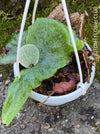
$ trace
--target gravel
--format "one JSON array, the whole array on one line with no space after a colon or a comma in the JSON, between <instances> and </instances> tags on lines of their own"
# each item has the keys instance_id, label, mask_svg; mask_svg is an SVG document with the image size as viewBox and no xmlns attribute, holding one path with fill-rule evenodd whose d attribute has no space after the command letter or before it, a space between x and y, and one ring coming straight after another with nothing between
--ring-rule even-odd
<instances>
[{"instance_id":1,"label":"gravel","mask_svg":"<svg viewBox=\"0 0 100 134\"><path fill-rule=\"evenodd\" d=\"M9 79L4 80L2 75L0 78L0 134L100 134L100 89L100 85L97 80L94 81L92 85L89 89L86 95L81 97L76 100L69 103L65 104L61 106L57 106L55 107L43 105L40 107L39 108L38 103L29 98L24 105L19 113L9 126L7 127L1 123L1 118L2 106L6 96L8 87L11 83L10 77Z\"/></svg>"}]
</instances>

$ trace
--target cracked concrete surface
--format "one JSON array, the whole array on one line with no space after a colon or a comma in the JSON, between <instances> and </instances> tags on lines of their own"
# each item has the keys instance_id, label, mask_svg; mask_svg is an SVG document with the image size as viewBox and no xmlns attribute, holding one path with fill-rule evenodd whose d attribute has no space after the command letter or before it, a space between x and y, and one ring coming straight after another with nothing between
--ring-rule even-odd
<instances>
[{"instance_id":1,"label":"cracked concrete surface","mask_svg":"<svg viewBox=\"0 0 100 134\"><path fill-rule=\"evenodd\" d=\"M20 112L8 127L7 127L1 123L1 116L0 119L0 134L100 134L100 87L100 83L96 80L95 79L92 85L88 90L86 95L81 97L74 101L63 105L54 107L43 105L40 107L39 107L37 102L34 102L30 97L27 101L22 108ZM8 86L10 85L11 81L11 79L9 78L5 80L1 74L0 81L0 117L1 115L3 102L4 102L7 92Z\"/></svg>"}]
</instances>

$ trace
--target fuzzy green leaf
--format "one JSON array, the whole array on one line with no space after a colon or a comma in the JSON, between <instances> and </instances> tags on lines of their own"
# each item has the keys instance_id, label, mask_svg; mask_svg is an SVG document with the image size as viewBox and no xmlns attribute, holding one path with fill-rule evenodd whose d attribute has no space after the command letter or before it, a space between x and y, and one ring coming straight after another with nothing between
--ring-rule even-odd
<instances>
[{"instance_id":1,"label":"fuzzy green leaf","mask_svg":"<svg viewBox=\"0 0 100 134\"><path fill-rule=\"evenodd\" d=\"M39 49L40 55L39 61L36 66L35 66L31 68L22 70L21 73L21 79L15 78L15 80L10 87L8 91L8 94L3 107L2 119L3 123L7 124L8 125L18 112L28 97L29 94L32 88L34 89L42 84L41 83L42 80L50 78L57 70L58 69L65 66L67 64L68 64L70 57L73 51L73 47L72 45L70 35L67 26L55 20L47 18L40 18L39 20L38 18L34 24L35 25L30 26L28 30L28 33L26 43L29 44L34 44ZM78 50L82 49L84 45L84 42L75 37L76 45ZM26 96L23 96L23 92L24 94ZM75 36L75 32L74 31L74 36Z\"/></svg>"},{"instance_id":2,"label":"fuzzy green leaf","mask_svg":"<svg viewBox=\"0 0 100 134\"><path fill-rule=\"evenodd\" d=\"M19 61L21 65L27 68L29 68L37 64L39 59L39 51L37 47L35 45L31 44L26 44L28 45L24 45L24 46L20 48L19 55Z\"/></svg>"},{"instance_id":3,"label":"fuzzy green leaf","mask_svg":"<svg viewBox=\"0 0 100 134\"><path fill-rule=\"evenodd\" d=\"M32 86L28 84L28 86L26 82L27 81L23 81L23 82L17 78L16 79L13 84L9 87L7 97L3 107L2 118L2 123L6 124L8 126L9 124L19 111L23 105L26 101L30 94L32 89Z\"/></svg>"}]
</instances>

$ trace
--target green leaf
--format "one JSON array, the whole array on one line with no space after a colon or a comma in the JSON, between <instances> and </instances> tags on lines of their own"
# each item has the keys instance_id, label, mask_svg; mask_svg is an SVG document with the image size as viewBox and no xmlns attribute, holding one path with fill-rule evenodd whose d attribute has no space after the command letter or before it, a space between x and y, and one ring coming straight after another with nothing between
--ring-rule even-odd
<instances>
[{"instance_id":1,"label":"green leaf","mask_svg":"<svg viewBox=\"0 0 100 134\"><path fill-rule=\"evenodd\" d=\"M23 105L26 101L30 94L32 89L32 86L28 84L27 86L26 81L22 81L24 82L20 81L17 77L13 84L9 87L8 92L8 94L5 102L3 107L2 118L2 122L8 126L9 124L19 111Z\"/></svg>"},{"instance_id":2,"label":"green leaf","mask_svg":"<svg viewBox=\"0 0 100 134\"><path fill-rule=\"evenodd\" d=\"M27 40L26 43L29 44L34 44L39 49L40 55L39 61L36 66L35 66L31 68L22 70L21 73L21 79L15 78L15 80L10 87L8 91L8 94L3 107L2 118L3 123L5 123L6 125L10 125L9 124L18 112L23 104L24 104L32 88L34 89L39 86L41 85L41 81L45 79L47 79L53 76L53 75L57 70L58 69L65 66L67 64L68 64L70 57L73 51L73 47L72 45L70 35L67 26L55 20L47 18L40 18L39 20L38 18L34 24L35 25L30 26L28 30ZM75 37L76 45L78 50L82 49L84 45L84 42ZM75 36L75 32L74 31L74 36Z\"/></svg>"},{"instance_id":3,"label":"green leaf","mask_svg":"<svg viewBox=\"0 0 100 134\"><path fill-rule=\"evenodd\" d=\"M6 54L1 54L0 57L0 65L5 64L14 63L12 62L16 61L16 57L17 47L18 42L19 34L17 34L15 33L12 37L10 41L7 43L6 48L7 49L10 51ZM24 30L23 35L21 46L25 45L26 43L25 44L26 41L27 31L25 31Z\"/></svg>"},{"instance_id":4,"label":"green leaf","mask_svg":"<svg viewBox=\"0 0 100 134\"><path fill-rule=\"evenodd\" d=\"M62 23L56 20L48 18L38 18L35 23L35 24L30 26L28 29L28 34L26 39L26 43L29 44L33 44L40 48L41 51L41 49L44 50L46 48L53 48L53 49L57 48L61 49L60 47L66 48L67 55L72 52L73 52L73 47L71 39L69 32L68 27ZM78 50L82 49L83 45L84 47L84 43L83 41L76 37L76 33L74 30L73 32L75 39L76 45Z\"/></svg>"},{"instance_id":5,"label":"green leaf","mask_svg":"<svg viewBox=\"0 0 100 134\"><path fill-rule=\"evenodd\" d=\"M20 48L19 55L19 60L20 64L27 68L29 68L37 64L39 59L39 51L37 47L35 45L31 44L26 44L28 45L24 45L24 46Z\"/></svg>"}]
</instances>

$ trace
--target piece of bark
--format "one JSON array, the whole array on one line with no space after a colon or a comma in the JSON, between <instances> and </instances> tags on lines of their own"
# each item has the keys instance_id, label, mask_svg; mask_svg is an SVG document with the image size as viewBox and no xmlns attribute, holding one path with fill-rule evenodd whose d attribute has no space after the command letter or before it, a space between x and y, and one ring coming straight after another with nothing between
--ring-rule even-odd
<instances>
[{"instance_id":1,"label":"piece of bark","mask_svg":"<svg viewBox=\"0 0 100 134\"><path fill-rule=\"evenodd\" d=\"M83 32L84 32L83 27L84 19L85 15L83 14L81 14L80 17L80 23L79 34L80 38L84 39Z\"/></svg>"},{"instance_id":2,"label":"piece of bark","mask_svg":"<svg viewBox=\"0 0 100 134\"><path fill-rule=\"evenodd\" d=\"M83 24L84 18L83 13L81 16L77 11L76 13L72 13L70 16L71 25L73 30L75 30L78 35L79 33L79 37L81 34L81 38L83 38L82 32L83 34L82 30L83 32ZM60 4L50 13L51 14L47 17L55 19L65 24L66 24L66 21L64 13L62 4Z\"/></svg>"},{"instance_id":3,"label":"piece of bark","mask_svg":"<svg viewBox=\"0 0 100 134\"><path fill-rule=\"evenodd\" d=\"M79 75L75 74L68 74L67 77L68 78L74 82L75 84L79 82L80 80L80 79Z\"/></svg>"},{"instance_id":4,"label":"piece of bark","mask_svg":"<svg viewBox=\"0 0 100 134\"><path fill-rule=\"evenodd\" d=\"M70 91L77 86L76 85L71 79L70 81L66 82L68 81L57 83L55 83L54 91L59 94L64 94L62 93L67 94L67 91Z\"/></svg>"},{"instance_id":5,"label":"piece of bark","mask_svg":"<svg viewBox=\"0 0 100 134\"><path fill-rule=\"evenodd\" d=\"M91 71L91 69L89 67L89 63L86 53L87 52L83 49L82 49L84 61L85 61L85 65L87 69L87 81L89 84L90 79L91 75L90 77Z\"/></svg>"}]
</instances>

